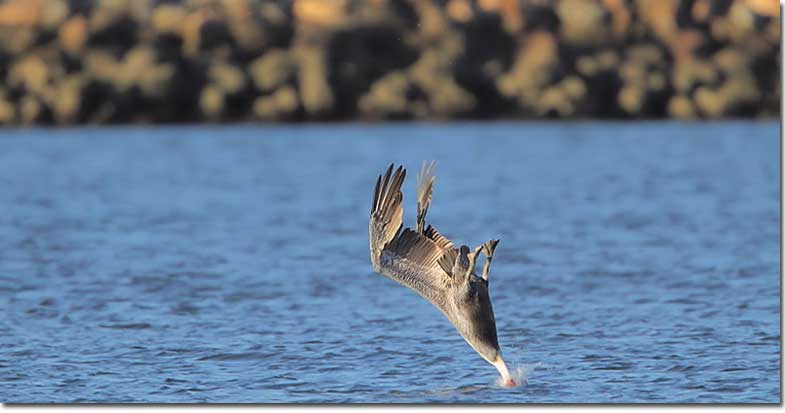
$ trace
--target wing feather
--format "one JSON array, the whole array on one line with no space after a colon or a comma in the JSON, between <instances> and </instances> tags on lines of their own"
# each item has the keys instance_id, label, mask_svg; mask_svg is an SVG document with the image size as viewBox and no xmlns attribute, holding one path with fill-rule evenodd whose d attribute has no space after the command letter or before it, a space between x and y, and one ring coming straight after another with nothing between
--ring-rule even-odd
<instances>
[{"instance_id":1,"label":"wing feather","mask_svg":"<svg viewBox=\"0 0 785 413\"><path fill-rule=\"evenodd\" d=\"M369 225L371 258L375 270L414 290L433 302L438 301L443 288L449 280L448 274L439 263L445 252L444 246L453 244L443 237L437 239L440 243L409 228L403 229L402 220L403 213L401 188L407 171L400 166L393 175L393 164L383 176L379 176L375 187ZM432 233L438 234L434 229Z\"/></svg>"},{"instance_id":2,"label":"wing feather","mask_svg":"<svg viewBox=\"0 0 785 413\"><path fill-rule=\"evenodd\" d=\"M429 225L427 229L425 230L424 235L428 238L434 241L440 248L445 249L454 249L454 243L448 239L438 232L433 226Z\"/></svg>"},{"instance_id":3,"label":"wing feather","mask_svg":"<svg viewBox=\"0 0 785 413\"><path fill-rule=\"evenodd\" d=\"M418 233L423 234L425 227L425 218L432 199L433 188L435 180L434 171L436 164L435 160L429 163L423 162L422 166L417 176L417 217L416 228Z\"/></svg>"},{"instance_id":4,"label":"wing feather","mask_svg":"<svg viewBox=\"0 0 785 413\"><path fill-rule=\"evenodd\" d=\"M422 236L407 227L387 245L384 250L395 256L408 261L413 264L426 268L436 268L437 261L442 257L443 251L429 239Z\"/></svg>"},{"instance_id":5,"label":"wing feather","mask_svg":"<svg viewBox=\"0 0 785 413\"><path fill-rule=\"evenodd\" d=\"M431 240L419 234L410 228L406 228L399 232L397 236L383 249L378 271L382 274L387 276L418 293L435 304L441 302L444 297L442 293L451 279L439 264L439 262L445 252Z\"/></svg>"},{"instance_id":6,"label":"wing feather","mask_svg":"<svg viewBox=\"0 0 785 413\"><path fill-rule=\"evenodd\" d=\"M455 260L458 256L458 250L454 248L446 250L442 256L439 260L438 263L441 269L450 276L452 276L452 270L455 263Z\"/></svg>"},{"instance_id":7,"label":"wing feather","mask_svg":"<svg viewBox=\"0 0 785 413\"><path fill-rule=\"evenodd\" d=\"M370 216L369 227L371 258L375 267L378 265L382 250L395 236L402 225L402 218L403 212L401 204L402 200L401 185L406 172L400 166L390 180L393 167L392 163L383 176L378 177L374 193L374 201Z\"/></svg>"}]
</instances>

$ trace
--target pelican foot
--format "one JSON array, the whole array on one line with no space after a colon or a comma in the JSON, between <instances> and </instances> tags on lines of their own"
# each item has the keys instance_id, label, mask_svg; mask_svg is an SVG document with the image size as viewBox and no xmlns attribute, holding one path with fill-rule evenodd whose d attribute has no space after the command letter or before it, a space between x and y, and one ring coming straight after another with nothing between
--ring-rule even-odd
<instances>
[{"instance_id":1,"label":"pelican foot","mask_svg":"<svg viewBox=\"0 0 785 413\"><path fill-rule=\"evenodd\" d=\"M482 251L488 258L492 258L496 247L500 240L492 240L485 242L482 247Z\"/></svg>"}]
</instances>

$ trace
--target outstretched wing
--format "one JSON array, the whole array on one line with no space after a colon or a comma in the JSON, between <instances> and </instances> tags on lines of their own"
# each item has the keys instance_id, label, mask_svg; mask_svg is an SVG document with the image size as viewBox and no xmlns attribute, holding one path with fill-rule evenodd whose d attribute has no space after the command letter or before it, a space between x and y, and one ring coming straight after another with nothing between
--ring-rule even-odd
<instances>
[{"instance_id":1,"label":"outstretched wing","mask_svg":"<svg viewBox=\"0 0 785 413\"><path fill-rule=\"evenodd\" d=\"M443 255L440 259L439 263L441 268L449 274L453 265L454 261L458 254L457 250L454 246L453 242L441 234L431 225L425 226L425 218L433 196L433 189L435 181L435 177L434 173L436 162L433 161L429 163L423 163L417 178L418 187L417 192L418 196L417 201L417 232L423 235L434 242L437 246L443 250Z\"/></svg>"},{"instance_id":2,"label":"outstretched wing","mask_svg":"<svg viewBox=\"0 0 785 413\"><path fill-rule=\"evenodd\" d=\"M403 229L402 222L402 195L401 188L406 172L401 166L392 175L392 164L382 178L380 174L375 188L369 225L371 260L375 270L414 290L427 299L433 301L438 300L445 286L449 281L449 276L438 263L444 254L444 249L431 239L409 228Z\"/></svg>"}]
</instances>

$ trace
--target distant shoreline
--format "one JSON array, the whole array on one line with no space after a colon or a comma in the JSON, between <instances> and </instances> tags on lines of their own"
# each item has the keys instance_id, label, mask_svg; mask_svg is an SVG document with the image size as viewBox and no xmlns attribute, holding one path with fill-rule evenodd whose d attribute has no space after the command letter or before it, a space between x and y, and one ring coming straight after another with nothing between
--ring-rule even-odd
<instances>
[{"instance_id":1,"label":"distant shoreline","mask_svg":"<svg viewBox=\"0 0 785 413\"><path fill-rule=\"evenodd\" d=\"M603 119L581 118L553 119L460 119L438 120L425 119L411 120L384 120L380 121L356 120L342 120L283 122L249 120L232 122L177 122L143 123L71 124L62 125L54 124L4 125L0 128L0 139L4 134L23 133L28 131L49 130L54 131L116 129L147 130L151 128L179 130L200 129L214 129L218 130L231 129L269 129L286 128L303 129L324 127L369 128L449 126L457 127L474 125L513 124L528 126L540 124L544 126L559 125L566 127L592 124L621 125L633 123L642 125L647 124L692 124L723 125L769 123L780 123L780 118L758 118L679 119L671 118L653 119Z\"/></svg>"},{"instance_id":2,"label":"distant shoreline","mask_svg":"<svg viewBox=\"0 0 785 413\"><path fill-rule=\"evenodd\" d=\"M449 0L444 2L395 0L353 1L298 0L283 2L256 1L108 2L49 0L10 0L0 5L0 125L167 124L284 123L410 121L623 120L780 119L780 4L765 0L693 1L587 1Z\"/></svg>"}]
</instances>

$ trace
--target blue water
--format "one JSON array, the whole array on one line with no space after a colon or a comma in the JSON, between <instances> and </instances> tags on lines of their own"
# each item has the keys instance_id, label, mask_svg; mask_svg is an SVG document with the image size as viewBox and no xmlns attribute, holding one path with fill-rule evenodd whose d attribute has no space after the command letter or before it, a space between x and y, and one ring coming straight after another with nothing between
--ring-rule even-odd
<instances>
[{"instance_id":1,"label":"blue water","mask_svg":"<svg viewBox=\"0 0 785 413\"><path fill-rule=\"evenodd\" d=\"M391 403L780 402L780 197L778 124L773 122L703 123L501 123L204 127L153 127L0 131L0 402L328 402ZM367 223L373 183L390 162L403 163L411 171L404 187L405 223L414 223L414 173L424 158L440 161L429 221L457 242L473 245L500 237L491 273L491 290L503 354L519 376L528 376L528 385L507 389L496 385L498 373L471 349L437 310L416 294L373 272L369 261Z\"/></svg>"}]
</instances>

